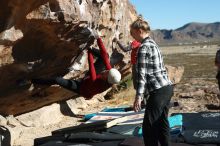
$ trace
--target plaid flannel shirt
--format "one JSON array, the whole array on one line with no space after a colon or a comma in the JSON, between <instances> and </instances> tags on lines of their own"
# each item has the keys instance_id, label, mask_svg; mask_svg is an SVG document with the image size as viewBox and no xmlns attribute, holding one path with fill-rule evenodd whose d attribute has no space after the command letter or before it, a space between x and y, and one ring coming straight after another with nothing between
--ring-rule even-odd
<instances>
[{"instance_id":1,"label":"plaid flannel shirt","mask_svg":"<svg viewBox=\"0 0 220 146\"><path fill-rule=\"evenodd\" d=\"M141 45L138 51L137 64L136 68L137 74L137 83L136 98L142 98L143 100L143 96L148 94L152 91L156 89L158 89L164 86L171 85L172 83L168 77L168 75L164 65L162 56L159 48L157 44L149 37L148 37L143 40Z\"/></svg>"}]
</instances>

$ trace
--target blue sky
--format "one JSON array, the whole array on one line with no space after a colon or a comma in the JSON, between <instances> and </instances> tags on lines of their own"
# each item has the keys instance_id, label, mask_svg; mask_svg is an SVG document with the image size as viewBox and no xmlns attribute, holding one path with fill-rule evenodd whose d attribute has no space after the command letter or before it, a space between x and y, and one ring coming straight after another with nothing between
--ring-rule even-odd
<instances>
[{"instance_id":1,"label":"blue sky","mask_svg":"<svg viewBox=\"0 0 220 146\"><path fill-rule=\"evenodd\" d=\"M188 23L193 22L200 22L205 23L220 22L220 0L130 0L130 1L135 7L138 13L138 14L142 14L145 19L146 20L150 23L151 29L175 29L180 27Z\"/></svg>"}]
</instances>

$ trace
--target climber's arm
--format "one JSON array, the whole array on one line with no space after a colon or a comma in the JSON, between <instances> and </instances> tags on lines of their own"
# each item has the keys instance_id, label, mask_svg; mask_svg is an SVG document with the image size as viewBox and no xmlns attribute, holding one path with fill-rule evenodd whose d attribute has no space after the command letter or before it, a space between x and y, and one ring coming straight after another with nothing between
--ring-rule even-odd
<instances>
[{"instance_id":1,"label":"climber's arm","mask_svg":"<svg viewBox=\"0 0 220 146\"><path fill-rule=\"evenodd\" d=\"M118 44L119 48L125 52L131 51L131 46L130 45L126 46L119 41L117 39L116 43Z\"/></svg>"},{"instance_id":2,"label":"climber's arm","mask_svg":"<svg viewBox=\"0 0 220 146\"><path fill-rule=\"evenodd\" d=\"M98 45L100 50L101 56L102 57L107 70L109 70L113 67L111 67L108 54L104 45L101 38L99 37L97 40Z\"/></svg>"},{"instance_id":3,"label":"climber's arm","mask_svg":"<svg viewBox=\"0 0 220 146\"><path fill-rule=\"evenodd\" d=\"M95 81L96 79L96 73L94 65L94 59L90 48L88 51L88 59L89 67L89 71L92 81Z\"/></svg>"}]
</instances>

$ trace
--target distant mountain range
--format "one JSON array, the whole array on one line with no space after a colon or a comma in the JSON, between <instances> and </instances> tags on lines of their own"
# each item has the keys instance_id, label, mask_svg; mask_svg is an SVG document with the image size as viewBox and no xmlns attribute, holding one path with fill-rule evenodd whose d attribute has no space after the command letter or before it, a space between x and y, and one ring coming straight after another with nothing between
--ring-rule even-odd
<instances>
[{"instance_id":1,"label":"distant mountain range","mask_svg":"<svg viewBox=\"0 0 220 146\"><path fill-rule=\"evenodd\" d=\"M179 28L174 30L170 30L162 29L153 30L151 36L160 44L179 44L196 43L211 42L215 42L220 41L220 22L210 23L200 23L192 22L194 23L189 23Z\"/></svg>"}]
</instances>

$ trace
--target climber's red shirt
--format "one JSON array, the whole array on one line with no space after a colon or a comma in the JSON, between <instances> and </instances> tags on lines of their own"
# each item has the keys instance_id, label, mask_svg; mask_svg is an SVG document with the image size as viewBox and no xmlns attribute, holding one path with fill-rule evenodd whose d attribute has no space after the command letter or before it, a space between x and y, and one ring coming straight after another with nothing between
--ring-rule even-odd
<instances>
[{"instance_id":1,"label":"climber's red shirt","mask_svg":"<svg viewBox=\"0 0 220 146\"><path fill-rule=\"evenodd\" d=\"M97 94L105 91L109 88L111 87L111 83L110 85L107 81L107 76L105 72L104 74L102 73L97 75L95 70L94 63L94 59L91 51L89 49L88 54L89 70L90 76L85 77L82 81L80 85L80 94L87 99L89 99L93 97L93 96ZM97 41L100 51L102 58L106 67L106 70L109 70L113 67L111 67L107 52L106 53L106 48L105 48L101 39L102 38L98 38Z\"/></svg>"},{"instance_id":2,"label":"climber's red shirt","mask_svg":"<svg viewBox=\"0 0 220 146\"><path fill-rule=\"evenodd\" d=\"M90 77L91 76L86 77L82 82L80 86L80 94L87 99L90 99L95 95L99 93L101 93L105 91L112 86L108 83L106 79L103 79L101 74L98 74L96 80L92 81Z\"/></svg>"}]
</instances>

